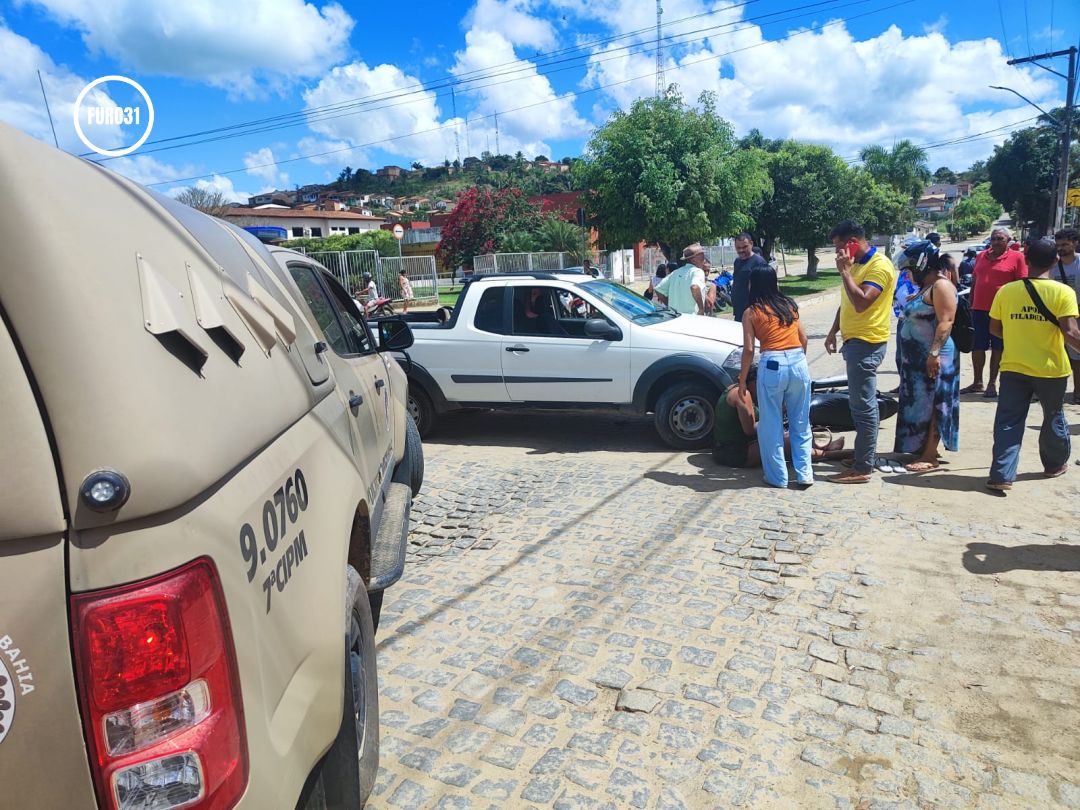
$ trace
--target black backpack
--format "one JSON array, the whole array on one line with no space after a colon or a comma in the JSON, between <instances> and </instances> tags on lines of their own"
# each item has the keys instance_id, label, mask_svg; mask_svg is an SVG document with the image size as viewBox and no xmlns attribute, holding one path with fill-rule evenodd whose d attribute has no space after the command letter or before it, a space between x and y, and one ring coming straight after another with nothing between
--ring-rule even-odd
<instances>
[{"instance_id":1,"label":"black backpack","mask_svg":"<svg viewBox=\"0 0 1080 810\"><path fill-rule=\"evenodd\" d=\"M974 337L974 327L971 306L967 295L957 294L956 310L951 331L951 336L958 351L969 354L973 349ZM933 295L933 289L931 289L931 304Z\"/></svg>"}]
</instances>

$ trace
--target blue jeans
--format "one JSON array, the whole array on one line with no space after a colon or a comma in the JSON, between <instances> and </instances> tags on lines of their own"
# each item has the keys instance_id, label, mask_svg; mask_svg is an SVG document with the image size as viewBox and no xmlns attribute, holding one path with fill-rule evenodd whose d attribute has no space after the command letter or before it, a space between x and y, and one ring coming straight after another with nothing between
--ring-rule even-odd
<instances>
[{"instance_id":1,"label":"blue jeans","mask_svg":"<svg viewBox=\"0 0 1080 810\"><path fill-rule=\"evenodd\" d=\"M812 433L809 420L810 396L810 375L804 350L763 351L757 374L757 390L759 413L757 434L765 481L774 487L786 487L788 483L787 465L785 460L784 413L786 408L793 466L798 482L811 483L814 479L811 465Z\"/></svg>"},{"instance_id":2,"label":"blue jeans","mask_svg":"<svg viewBox=\"0 0 1080 810\"><path fill-rule=\"evenodd\" d=\"M846 362L849 394L849 406L856 432L854 448L854 470L861 474L873 473L878 435L880 415L877 399L877 371L886 356L887 343L871 343L855 338L843 341L842 354Z\"/></svg>"},{"instance_id":3,"label":"blue jeans","mask_svg":"<svg viewBox=\"0 0 1080 810\"><path fill-rule=\"evenodd\" d=\"M994 427L993 459L989 480L994 483L1010 483L1015 480L1032 394L1036 394L1043 411L1043 422L1039 437L1040 458L1045 471L1055 470L1067 463L1071 452L1070 432L1062 408L1069 378L1040 378L1014 372L1001 372Z\"/></svg>"}]
</instances>

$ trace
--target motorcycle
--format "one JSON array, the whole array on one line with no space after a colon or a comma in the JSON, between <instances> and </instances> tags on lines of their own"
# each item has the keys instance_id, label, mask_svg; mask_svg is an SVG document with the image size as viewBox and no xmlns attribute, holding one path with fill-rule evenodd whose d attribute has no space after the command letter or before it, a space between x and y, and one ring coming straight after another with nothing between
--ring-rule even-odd
<instances>
[{"instance_id":1,"label":"motorcycle","mask_svg":"<svg viewBox=\"0 0 1080 810\"><path fill-rule=\"evenodd\" d=\"M813 428L834 431L850 431L856 428L850 412L847 377L838 376L811 381L810 423ZM883 421L895 416L899 409L899 401L891 395L877 392L877 400L880 418Z\"/></svg>"},{"instance_id":2,"label":"motorcycle","mask_svg":"<svg viewBox=\"0 0 1080 810\"><path fill-rule=\"evenodd\" d=\"M395 311L392 303L392 299L385 297L380 297L368 302L366 306L368 315L374 317L394 315Z\"/></svg>"}]
</instances>

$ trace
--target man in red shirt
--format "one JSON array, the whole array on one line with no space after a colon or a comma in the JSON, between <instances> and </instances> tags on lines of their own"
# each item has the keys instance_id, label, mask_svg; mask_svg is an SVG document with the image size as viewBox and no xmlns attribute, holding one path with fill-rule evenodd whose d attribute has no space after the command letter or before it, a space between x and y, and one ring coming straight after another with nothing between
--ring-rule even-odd
<instances>
[{"instance_id":1,"label":"man in red shirt","mask_svg":"<svg viewBox=\"0 0 1080 810\"><path fill-rule=\"evenodd\" d=\"M1028 271L1022 252L1008 249L1010 237L1007 230L998 228L991 233L990 247L977 257L973 273L973 285L971 293L971 304L974 333L972 360L975 382L961 390L961 394L983 392L985 397L992 398L997 396L996 386L1003 347L1002 339L990 334L990 309L997 291L1007 283L1027 277ZM983 374L987 348L991 353L989 375L987 385L983 386Z\"/></svg>"}]
</instances>

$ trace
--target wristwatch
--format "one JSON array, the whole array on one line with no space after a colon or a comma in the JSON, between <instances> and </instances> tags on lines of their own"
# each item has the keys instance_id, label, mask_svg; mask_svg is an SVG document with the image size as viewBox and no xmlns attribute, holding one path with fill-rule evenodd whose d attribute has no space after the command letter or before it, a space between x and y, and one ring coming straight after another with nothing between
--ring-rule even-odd
<instances>
[{"instance_id":1,"label":"wristwatch","mask_svg":"<svg viewBox=\"0 0 1080 810\"><path fill-rule=\"evenodd\" d=\"M930 356L935 357L939 357L940 353L940 349L932 349L930 352Z\"/></svg>"}]
</instances>

